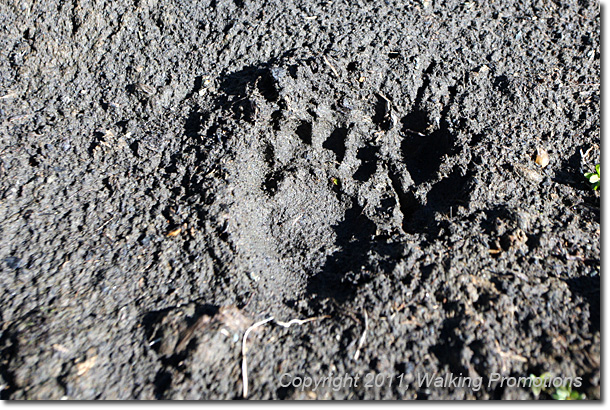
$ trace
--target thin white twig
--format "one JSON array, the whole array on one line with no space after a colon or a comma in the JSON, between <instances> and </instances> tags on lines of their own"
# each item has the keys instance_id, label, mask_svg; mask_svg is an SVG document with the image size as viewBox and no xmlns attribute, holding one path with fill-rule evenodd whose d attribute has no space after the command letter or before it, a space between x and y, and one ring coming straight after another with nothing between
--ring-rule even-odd
<instances>
[{"instance_id":1,"label":"thin white twig","mask_svg":"<svg viewBox=\"0 0 610 410\"><path fill-rule=\"evenodd\" d=\"M338 72L334 66L333 66L325 55L322 55L323 58L325 62L330 68L333 72L337 78L340 78L340 76Z\"/></svg>"},{"instance_id":2,"label":"thin white twig","mask_svg":"<svg viewBox=\"0 0 610 410\"><path fill-rule=\"evenodd\" d=\"M283 322L281 321L275 320L275 323L286 328L290 327L291 325L296 324L300 325L316 320L330 317L328 316L321 316L317 317L313 317L305 319L293 319L287 322Z\"/></svg>"},{"instance_id":3,"label":"thin white twig","mask_svg":"<svg viewBox=\"0 0 610 410\"><path fill-rule=\"evenodd\" d=\"M246 344L249 333L254 329L261 326L270 321L274 319L272 316L268 318L257 322L251 326L245 331L242 344L242 370L243 392L243 397L247 399L248 393L248 381L247 358L247 349Z\"/></svg>"},{"instance_id":4,"label":"thin white twig","mask_svg":"<svg viewBox=\"0 0 610 410\"><path fill-rule=\"evenodd\" d=\"M368 315L365 309L364 312L364 329L359 341L357 349L354 355L354 360L358 359L360 355L360 350L362 347L365 341L368 328Z\"/></svg>"},{"instance_id":5,"label":"thin white twig","mask_svg":"<svg viewBox=\"0 0 610 410\"><path fill-rule=\"evenodd\" d=\"M242 394L243 398L247 398L248 394L248 381L247 354L247 348L246 344L248 335L252 330L265 324L275 319L272 317L268 318L257 322L248 328L244 333L242 345L242 378L243 390ZM292 325L296 324L301 325L305 323L320 319L328 318L331 316L321 316L317 317L313 317L305 319L293 319L286 322L275 320L275 323L286 328L290 327Z\"/></svg>"}]
</instances>

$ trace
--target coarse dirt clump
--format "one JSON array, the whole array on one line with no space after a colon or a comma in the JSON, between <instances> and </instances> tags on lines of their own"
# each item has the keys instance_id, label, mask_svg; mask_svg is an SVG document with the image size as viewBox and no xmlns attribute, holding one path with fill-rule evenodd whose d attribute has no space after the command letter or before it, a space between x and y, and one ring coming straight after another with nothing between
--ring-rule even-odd
<instances>
[{"instance_id":1,"label":"coarse dirt clump","mask_svg":"<svg viewBox=\"0 0 610 410\"><path fill-rule=\"evenodd\" d=\"M532 399L532 390L489 381L493 374L520 377L547 372L559 377L583 378L579 392L600 399L600 196L582 176L600 162L600 10L596 1L549 2L505 1L491 4L457 1L347 2L217 0L196 2L162 1L79 1L7 2L0 4L0 353L0 393L3 399L233 399L242 397L242 343L245 330L260 319L318 319L284 328L273 321L252 331L248 339L249 399ZM360 376L359 386L302 388L282 382L294 377L322 378L331 375ZM421 375L482 377L483 388L421 386L418 380ZM548 153L548 166L535 163L541 149Z\"/></svg>"}]
</instances>

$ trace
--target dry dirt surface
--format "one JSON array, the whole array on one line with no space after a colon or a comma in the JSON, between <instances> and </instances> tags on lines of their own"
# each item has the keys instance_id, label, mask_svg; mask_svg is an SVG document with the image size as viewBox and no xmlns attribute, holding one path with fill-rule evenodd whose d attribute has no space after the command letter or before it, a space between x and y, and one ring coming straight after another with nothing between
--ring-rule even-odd
<instances>
[{"instance_id":1,"label":"dry dirt surface","mask_svg":"<svg viewBox=\"0 0 610 410\"><path fill-rule=\"evenodd\" d=\"M600 160L600 7L595 1L443 1L179 0L59 1L1 0L0 9L0 391L1 399L242 399L246 380L249 399L534 399L533 390L496 381L495 375L519 377L544 374L583 379L578 391L593 400L600 397L600 196L584 177ZM421 386L417 378L427 375L481 378L483 386ZM362 378L357 386L298 387L298 380L340 375Z\"/></svg>"}]
</instances>

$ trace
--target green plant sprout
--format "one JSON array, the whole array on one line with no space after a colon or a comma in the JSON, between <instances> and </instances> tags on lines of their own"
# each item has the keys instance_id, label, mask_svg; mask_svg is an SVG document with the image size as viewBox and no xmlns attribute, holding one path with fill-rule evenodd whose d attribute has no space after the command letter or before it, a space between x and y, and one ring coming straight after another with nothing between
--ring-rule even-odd
<instances>
[{"instance_id":1,"label":"green plant sprout","mask_svg":"<svg viewBox=\"0 0 610 410\"><path fill-rule=\"evenodd\" d=\"M551 374L547 372L548 373L544 373L537 377L533 374L530 374L531 384L531 390L535 397L538 397L543 390L544 385L545 383L545 379L550 378Z\"/></svg>"},{"instance_id":2,"label":"green plant sprout","mask_svg":"<svg viewBox=\"0 0 610 410\"><path fill-rule=\"evenodd\" d=\"M556 400L585 400L585 395L576 391L573 391L571 385L568 384L563 386L557 387L551 397Z\"/></svg>"},{"instance_id":3,"label":"green plant sprout","mask_svg":"<svg viewBox=\"0 0 610 410\"><path fill-rule=\"evenodd\" d=\"M536 375L530 374L531 385L530 383L531 391L537 399L541 392L544 392L550 395L555 400L585 400L586 396L583 394L573 390L571 384L564 385L559 387L549 386L546 385L545 381L553 377L550 373L546 372L537 377Z\"/></svg>"},{"instance_id":4,"label":"green plant sprout","mask_svg":"<svg viewBox=\"0 0 610 410\"><path fill-rule=\"evenodd\" d=\"M584 175L587 179L592 185L593 190L598 190L600 187L600 164L597 164L595 168L595 172L585 173Z\"/></svg>"}]
</instances>

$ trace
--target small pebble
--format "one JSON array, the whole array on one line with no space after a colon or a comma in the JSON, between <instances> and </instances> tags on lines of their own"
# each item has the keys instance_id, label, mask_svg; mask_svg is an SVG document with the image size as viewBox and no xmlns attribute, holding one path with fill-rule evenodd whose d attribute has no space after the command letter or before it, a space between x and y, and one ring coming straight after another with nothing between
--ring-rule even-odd
<instances>
[{"instance_id":1,"label":"small pebble","mask_svg":"<svg viewBox=\"0 0 610 410\"><path fill-rule=\"evenodd\" d=\"M543 149L538 147L535 161L538 166L542 168L546 167L549 164L550 160L549 156L546 150Z\"/></svg>"}]
</instances>

